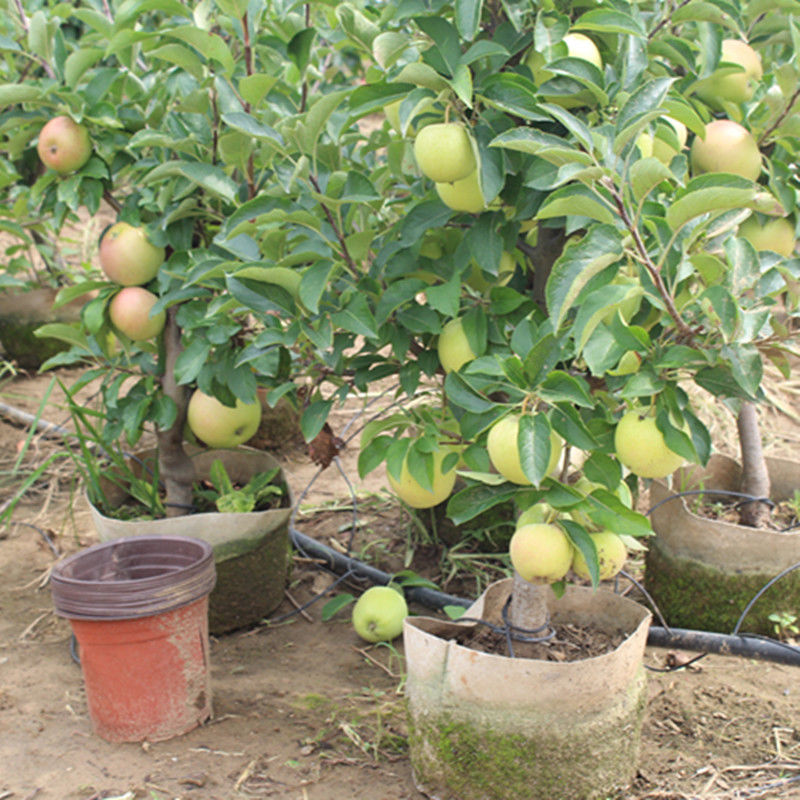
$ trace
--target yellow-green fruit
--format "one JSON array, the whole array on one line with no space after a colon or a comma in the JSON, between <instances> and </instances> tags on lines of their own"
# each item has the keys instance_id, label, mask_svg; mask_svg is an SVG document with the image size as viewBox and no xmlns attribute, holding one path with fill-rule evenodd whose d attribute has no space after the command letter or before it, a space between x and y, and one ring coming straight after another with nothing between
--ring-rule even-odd
<instances>
[{"instance_id":1,"label":"yellow-green fruit","mask_svg":"<svg viewBox=\"0 0 800 800\"><path fill-rule=\"evenodd\" d=\"M686 127L683 123L668 116L665 116L661 119L673 128L679 144L678 150L664 139L656 135L653 138L652 155L663 163L670 164L673 158L685 147L688 136L688 132Z\"/></svg>"},{"instance_id":2,"label":"yellow-green fruit","mask_svg":"<svg viewBox=\"0 0 800 800\"><path fill-rule=\"evenodd\" d=\"M741 66L744 70L726 74L723 68L719 68L697 88L697 94L711 106L721 109L724 101L739 104L749 101L753 96L763 75L763 69L760 56L750 45L740 40L726 39L722 41L720 61Z\"/></svg>"},{"instance_id":3,"label":"yellow-green fruit","mask_svg":"<svg viewBox=\"0 0 800 800\"><path fill-rule=\"evenodd\" d=\"M531 481L527 477L523 471L517 441L519 426L520 415L510 414L497 421L490 429L487 440L487 448L490 460L494 468L507 480L520 485L531 485ZM562 440L555 431L551 431L550 440L551 449L550 458L547 469L547 475L552 474L557 468L562 451Z\"/></svg>"},{"instance_id":4,"label":"yellow-green fruit","mask_svg":"<svg viewBox=\"0 0 800 800\"><path fill-rule=\"evenodd\" d=\"M404 620L408 613L407 603L402 593L389 586L372 586L359 597L353 609L351 620L356 633L367 642L391 641L401 634Z\"/></svg>"},{"instance_id":5,"label":"yellow-green fruit","mask_svg":"<svg viewBox=\"0 0 800 800\"><path fill-rule=\"evenodd\" d=\"M423 128L417 133L414 143L414 154L419 168L424 175L437 183L450 183L461 180L476 170L476 163L470 138L465 126L456 122L449 123L434 123Z\"/></svg>"},{"instance_id":6,"label":"yellow-green fruit","mask_svg":"<svg viewBox=\"0 0 800 800\"><path fill-rule=\"evenodd\" d=\"M391 487L400 499L413 508L430 508L446 500L452 492L456 478L456 469L454 465L446 472L442 472L442 463L445 458L452 450L448 448L441 448L433 453L433 475L432 486L430 490L420 484L411 474L408 468L407 456L402 465L400 479L396 479L387 471L387 478Z\"/></svg>"},{"instance_id":7,"label":"yellow-green fruit","mask_svg":"<svg viewBox=\"0 0 800 800\"><path fill-rule=\"evenodd\" d=\"M555 518L556 512L554 508L544 501L540 501L521 512L516 521L516 528L531 524L549 523Z\"/></svg>"},{"instance_id":8,"label":"yellow-green fruit","mask_svg":"<svg viewBox=\"0 0 800 800\"><path fill-rule=\"evenodd\" d=\"M243 444L255 435L260 424L262 409L260 402L246 403L237 398L234 407L227 406L212 396L208 395L197 389L190 398L187 410L187 421L190 429L197 438L208 446L214 448L232 448Z\"/></svg>"},{"instance_id":9,"label":"yellow-green fruit","mask_svg":"<svg viewBox=\"0 0 800 800\"><path fill-rule=\"evenodd\" d=\"M638 136L636 140L636 144L643 158L645 158L653 156L654 140L653 135L645 131Z\"/></svg>"},{"instance_id":10,"label":"yellow-green fruit","mask_svg":"<svg viewBox=\"0 0 800 800\"><path fill-rule=\"evenodd\" d=\"M641 356L635 351L626 351L620 359L616 367L607 371L609 375L616 376L624 376L634 374L639 371L641 364Z\"/></svg>"},{"instance_id":11,"label":"yellow-green fruit","mask_svg":"<svg viewBox=\"0 0 800 800\"><path fill-rule=\"evenodd\" d=\"M610 531L601 531L589 534L595 546L597 553L599 572L599 580L607 580L617 575L624 565L627 558L627 551L624 543L618 535ZM590 576L586 560L581 552L575 548L571 567L574 573L581 578L589 579Z\"/></svg>"},{"instance_id":12,"label":"yellow-green fruit","mask_svg":"<svg viewBox=\"0 0 800 800\"><path fill-rule=\"evenodd\" d=\"M773 218L761 225L754 214L739 226L738 234L743 238L750 242L757 251L767 250L772 251L787 258L791 257L794 253L796 241L794 227L787 218Z\"/></svg>"},{"instance_id":13,"label":"yellow-green fruit","mask_svg":"<svg viewBox=\"0 0 800 800\"><path fill-rule=\"evenodd\" d=\"M152 310L158 300L157 296L151 292L139 286L128 286L122 288L112 299L108 307L110 320L119 331L133 341L145 341L154 338L159 335L165 326L166 314L163 310L153 315Z\"/></svg>"},{"instance_id":14,"label":"yellow-green fruit","mask_svg":"<svg viewBox=\"0 0 800 800\"><path fill-rule=\"evenodd\" d=\"M444 204L456 211L468 213L479 213L487 208L481 189L477 169L473 171L463 179L448 183L435 182L435 186L437 193Z\"/></svg>"},{"instance_id":15,"label":"yellow-green fruit","mask_svg":"<svg viewBox=\"0 0 800 800\"><path fill-rule=\"evenodd\" d=\"M492 287L503 286L510 281L514 273L516 266L516 262L513 255L507 251L503 251L499 263L497 276L492 276L488 273L484 272L476 263L472 263L465 282L476 291L483 293L489 291Z\"/></svg>"},{"instance_id":16,"label":"yellow-green fruit","mask_svg":"<svg viewBox=\"0 0 800 800\"><path fill-rule=\"evenodd\" d=\"M690 159L693 175L712 172L728 172L756 181L761 172L761 154L755 139L749 131L738 123L728 119L718 119L706 124L705 137L695 136L690 151Z\"/></svg>"},{"instance_id":17,"label":"yellow-green fruit","mask_svg":"<svg viewBox=\"0 0 800 800\"><path fill-rule=\"evenodd\" d=\"M463 322L459 317L446 323L439 336L437 347L440 362L445 372L457 371L462 366L477 357L470 345L463 327Z\"/></svg>"},{"instance_id":18,"label":"yellow-green fruit","mask_svg":"<svg viewBox=\"0 0 800 800\"><path fill-rule=\"evenodd\" d=\"M580 33L568 33L563 40L568 50L568 57L583 59L595 65L598 69L603 70L602 58L596 44L587 36ZM525 62L532 72L537 86L556 76L545 68L543 56L532 48L528 52ZM594 103L594 97L590 91L582 90L573 95L559 95L547 96L547 100L566 108L573 108Z\"/></svg>"},{"instance_id":19,"label":"yellow-green fruit","mask_svg":"<svg viewBox=\"0 0 800 800\"><path fill-rule=\"evenodd\" d=\"M61 175L66 175L76 171L85 165L92 153L92 144L88 131L84 126L77 123L69 116L57 116L46 123L39 133L37 151L40 159L46 166Z\"/></svg>"},{"instance_id":20,"label":"yellow-green fruit","mask_svg":"<svg viewBox=\"0 0 800 800\"><path fill-rule=\"evenodd\" d=\"M572 562L573 548L567 536L561 528L554 524L542 523L519 526L512 536L509 545L509 554L513 567L522 578L532 583L547 584L561 580L569 570Z\"/></svg>"},{"instance_id":21,"label":"yellow-green fruit","mask_svg":"<svg viewBox=\"0 0 800 800\"><path fill-rule=\"evenodd\" d=\"M663 435L658 428L654 417L632 410L623 415L615 429L615 448L617 457L622 464L635 474L644 478L663 478L669 475L684 463L684 458L673 451L667 445Z\"/></svg>"}]
</instances>

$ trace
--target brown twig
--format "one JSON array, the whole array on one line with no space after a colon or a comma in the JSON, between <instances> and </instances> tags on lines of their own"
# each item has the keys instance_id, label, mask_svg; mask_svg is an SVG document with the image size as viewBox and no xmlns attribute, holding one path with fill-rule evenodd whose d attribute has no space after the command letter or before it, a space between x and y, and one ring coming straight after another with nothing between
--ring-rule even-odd
<instances>
[{"instance_id":1,"label":"brown twig","mask_svg":"<svg viewBox=\"0 0 800 800\"><path fill-rule=\"evenodd\" d=\"M648 40L653 38L654 35L671 20L673 14L679 9L689 4L692 0L682 0L674 9L670 9L656 26L648 33Z\"/></svg>"},{"instance_id":2,"label":"brown twig","mask_svg":"<svg viewBox=\"0 0 800 800\"><path fill-rule=\"evenodd\" d=\"M122 208L121 204L113 196L107 188L103 193L103 198L110 207L118 214L119 214Z\"/></svg>"},{"instance_id":3,"label":"brown twig","mask_svg":"<svg viewBox=\"0 0 800 800\"><path fill-rule=\"evenodd\" d=\"M800 86L798 86L793 93L786 107L776 119L773 124L764 131L758 141L759 147L761 147L764 141L779 127L789 114L800 96Z\"/></svg>"},{"instance_id":4,"label":"brown twig","mask_svg":"<svg viewBox=\"0 0 800 800\"><path fill-rule=\"evenodd\" d=\"M246 11L241 20L243 35L245 70L247 76L252 76L254 73L253 58L253 51L250 38L248 13ZM252 199L256 193L255 178L254 155L252 150L248 158L247 171L248 199ZM250 103L245 102L245 111L250 114L251 108Z\"/></svg>"}]
</instances>

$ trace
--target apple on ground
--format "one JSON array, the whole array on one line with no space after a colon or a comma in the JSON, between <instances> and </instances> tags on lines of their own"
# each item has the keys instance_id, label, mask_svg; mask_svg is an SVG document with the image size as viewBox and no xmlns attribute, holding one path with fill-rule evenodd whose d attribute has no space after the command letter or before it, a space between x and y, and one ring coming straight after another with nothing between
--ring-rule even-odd
<instances>
[{"instance_id":1,"label":"apple on ground","mask_svg":"<svg viewBox=\"0 0 800 800\"><path fill-rule=\"evenodd\" d=\"M532 485L530 481L523 471L517 442L520 418L520 414L509 414L494 423L489 432L487 440L487 448L490 460L494 468L507 480L520 485ZM560 437L555 431L551 431L550 440L551 451L547 471L548 476L557 469L562 452L563 443Z\"/></svg>"},{"instance_id":2,"label":"apple on ground","mask_svg":"<svg viewBox=\"0 0 800 800\"><path fill-rule=\"evenodd\" d=\"M402 593L390 586L373 586L368 589L358 598L352 612L351 620L356 633L364 640L370 643L391 641L401 634L404 620L408 614L407 603Z\"/></svg>"},{"instance_id":3,"label":"apple on ground","mask_svg":"<svg viewBox=\"0 0 800 800\"><path fill-rule=\"evenodd\" d=\"M596 547L599 572L599 580L607 580L617 575L624 565L627 558L627 549L622 539L611 531L606 530L588 534ZM585 579L590 578L587 562L582 553L576 548L574 552L572 563L572 570L578 576Z\"/></svg>"},{"instance_id":4,"label":"apple on ground","mask_svg":"<svg viewBox=\"0 0 800 800\"><path fill-rule=\"evenodd\" d=\"M663 433L658 429L654 416L632 409L624 414L616 426L614 439L616 454L619 461L633 473L643 478L663 478L669 475L684 463L684 458L673 451L667 446Z\"/></svg>"},{"instance_id":5,"label":"apple on ground","mask_svg":"<svg viewBox=\"0 0 800 800\"><path fill-rule=\"evenodd\" d=\"M167 316L163 310L151 316L152 308L158 300L157 296L151 292L139 286L129 286L121 289L112 299L109 305L109 316L116 329L133 341L145 341L154 338L160 334L164 327Z\"/></svg>"},{"instance_id":6,"label":"apple on ground","mask_svg":"<svg viewBox=\"0 0 800 800\"><path fill-rule=\"evenodd\" d=\"M791 257L794 253L796 241L794 225L786 218L780 217L769 219L762 225L754 213L738 227L738 235L750 242L757 251L767 250L775 252L786 258Z\"/></svg>"},{"instance_id":7,"label":"apple on ground","mask_svg":"<svg viewBox=\"0 0 800 800\"><path fill-rule=\"evenodd\" d=\"M59 116L50 120L44 125L39 134L37 149L40 160L49 168L62 175L68 174L76 171L85 165L92 153L92 145L88 131L84 126L77 123L69 116Z\"/></svg>"},{"instance_id":8,"label":"apple on ground","mask_svg":"<svg viewBox=\"0 0 800 800\"><path fill-rule=\"evenodd\" d=\"M441 365L445 372L457 371L465 364L474 359L477 355L473 352L466 335L461 317L447 322L439 335L437 349Z\"/></svg>"},{"instance_id":9,"label":"apple on ground","mask_svg":"<svg viewBox=\"0 0 800 800\"><path fill-rule=\"evenodd\" d=\"M144 228L133 226L126 222L120 221L108 228L101 238L99 249L99 257L102 270L110 280L124 286L141 286L154 278L164 260L165 254L164 248L155 246L148 240Z\"/></svg>"},{"instance_id":10,"label":"apple on ground","mask_svg":"<svg viewBox=\"0 0 800 800\"><path fill-rule=\"evenodd\" d=\"M465 126L457 122L444 122L427 125L417 133L414 143L414 154L419 168L424 175L437 183L451 183L465 178L476 170L476 162L470 137Z\"/></svg>"},{"instance_id":11,"label":"apple on ground","mask_svg":"<svg viewBox=\"0 0 800 800\"><path fill-rule=\"evenodd\" d=\"M421 509L434 507L448 498L452 492L456 481L456 465L446 472L442 472L442 464L447 455L453 452L451 448L441 447L433 453L433 471L432 488L428 489L421 484L412 476L408 467L408 456L403 460L399 481L387 470L387 479L392 489L402 501L413 508Z\"/></svg>"},{"instance_id":12,"label":"apple on ground","mask_svg":"<svg viewBox=\"0 0 800 800\"><path fill-rule=\"evenodd\" d=\"M189 401L187 411L187 423L194 436L208 446L214 448L231 448L239 446L253 437L257 431L261 420L262 408L258 400L248 404L237 397L235 406L227 406L217 399L196 388Z\"/></svg>"},{"instance_id":13,"label":"apple on ground","mask_svg":"<svg viewBox=\"0 0 800 800\"><path fill-rule=\"evenodd\" d=\"M750 101L763 76L763 68L760 55L746 42L734 39L724 39L721 44L720 67L697 86L697 94L702 100L718 110L722 110L724 102L739 104ZM723 64L733 64L742 68L739 72L728 72Z\"/></svg>"},{"instance_id":14,"label":"apple on ground","mask_svg":"<svg viewBox=\"0 0 800 800\"><path fill-rule=\"evenodd\" d=\"M481 189L477 168L463 178L450 182L436 182L435 186L437 193L444 204L453 210L468 213L479 213L486 209L486 203Z\"/></svg>"},{"instance_id":15,"label":"apple on ground","mask_svg":"<svg viewBox=\"0 0 800 800\"><path fill-rule=\"evenodd\" d=\"M549 584L561 580L567 573L572 563L573 555L573 548L565 532L557 525L549 523L534 523L521 526L516 529L509 543L509 554L513 567L522 578L532 583L541 584Z\"/></svg>"},{"instance_id":16,"label":"apple on ground","mask_svg":"<svg viewBox=\"0 0 800 800\"><path fill-rule=\"evenodd\" d=\"M749 131L737 122L727 119L716 119L706 125L704 137L695 136L690 151L690 161L693 175L712 172L726 172L736 174L754 181L758 178L761 172L761 154L755 139Z\"/></svg>"}]
</instances>

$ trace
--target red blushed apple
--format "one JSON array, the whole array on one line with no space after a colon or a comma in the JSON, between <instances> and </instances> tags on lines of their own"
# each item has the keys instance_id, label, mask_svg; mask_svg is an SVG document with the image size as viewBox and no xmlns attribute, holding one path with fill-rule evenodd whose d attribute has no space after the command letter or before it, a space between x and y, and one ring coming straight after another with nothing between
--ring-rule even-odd
<instances>
[{"instance_id":1,"label":"red blushed apple","mask_svg":"<svg viewBox=\"0 0 800 800\"><path fill-rule=\"evenodd\" d=\"M62 175L71 173L79 169L86 164L92 154L92 146L88 131L85 127L75 122L70 116L59 116L52 119L44 125L39 134L37 149L38 155L45 166Z\"/></svg>"},{"instance_id":2,"label":"red blushed apple","mask_svg":"<svg viewBox=\"0 0 800 800\"><path fill-rule=\"evenodd\" d=\"M165 250L150 243L143 228L133 226L126 222L117 222L103 234L99 247L99 257L102 270L110 280L123 286L141 286L154 278L165 258Z\"/></svg>"},{"instance_id":3,"label":"red blushed apple","mask_svg":"<svg viewBox=\"0 0 800 800\"><path fill-rule=\"evenodd\" d=\"M158 299L156 295L138 286L132 286L121 289L114 297L109 306L109 315L112 322L118 330L133 341L142 341L151 339L160 334L164 327L166 318L165 312L161 311L151 317L151 311Z\"/></svg>"}]
</instances>

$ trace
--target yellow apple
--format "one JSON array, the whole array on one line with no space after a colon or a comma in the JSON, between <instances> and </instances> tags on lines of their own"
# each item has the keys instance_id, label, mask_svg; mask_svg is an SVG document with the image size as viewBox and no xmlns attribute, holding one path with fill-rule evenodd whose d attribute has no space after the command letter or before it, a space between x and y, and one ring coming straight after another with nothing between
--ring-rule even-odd
<instances>
[{"instance_id":1,"label":"yellow apple","mask_svg":"<svg viewBox=\"0 0 800 800\"><path fill-rule=\"evenodd\" d=\"M518 517L516 523L516 528L531 524L550 523L556 518L556 512L554 508L544 501L540 501L525 509Z\"/></svg>"},{"instance_id":2,"label":"yellow apple","mask_svg":"<svg viewBox=\"0 0 800 800\"><path fill-rule=\"evenodd\" d=\"M351 619L353 627L358 635L367 642L389 642L401 634L404 620L408 613L407 604L402 592L389 586L372 586L359 596L353 609Z\"/></svg>"},{"instance_id":3,"label":"yellow apple","mask_svg":"<svg viewBox=\"0 0 800 800\"><path fill-rule=\"evenodd\" d=\"M233 448L245 443L257 432L261 420L262 410L260 402L246 403L237 398L234 407L225 405L214 397L196 389L190 399L187 411L187 420L190 430L200 441L213 448Z\"/></svg>"},{"instance_id":4,"label":"yellow apple","mask_svg":"<svg viewBox=\"0 0 800 800\"><path fill-rule=\"evenodd\" d=\"M740 175L754 181L758 178L761 172L761 154L755 139L749 131L738 123L728 119L718 119L706 124L705 137L695 136L690 151L690 161L693 174L716 172L727 172Z\"/></svg>"},{"instance_id":5,"label":"yellow apple","mask_svg":"<svg viewBox=\"0 0 800 800\"><path fill-rule=\"evenodd\" d=\"M494 468L507 480L520 485L531 485L531 482L523 472L517 440L518 435L520 414L509 414L493 424L489 431L487 442L487 448L490 460ZM550 439L551 451L547 471L548 476L557 469L562 451L563 442L560 437L555 431L551 431Z\"/></svg>"},{"instance_id":6,"label":"yellow apple","mask_svg":"<svg viewBox=\"0 0 800 800\"><path fill-rule=\"evenodd\" d=\"M738 232L740 236L750 242L757 251L767 250L775 252L787 258L793 256L796 242L794 225L786 218L773 218L761 225L756 216L752 215L739 226Z\"/></svg>"},{"instance_id":7,"label":"yellow apple","mask_svg":"<svg viewBox=\"0 0 800 800\"><path fill-rule=\"evenodd\" d=\"M387 471L387 478L391 487L401 500L413 508L430 508L446 500L452 492L456 478L456 466L451 467L446 473L442 472L442 463L447 455L452 452L452 448L442 447L433 453L433 477L431 490L424 487L412 476L408 468L407 456L402 465L400 479L396 479Z\"/></svg>"},{"instance_id":8,"label":"yellow apple","mask_svg":"<svg viewBox=\"0 0 800 800\"><path fill-rule=\"evenodd\" d=\"M450 183L463 179L476 170L476 162L470 137L465 126L457 122L430 124L420 130L415 137L414 146L414 154L419 168L424 175L437 183Z\"/></svg>"},{"instance_id":9,"label":"yellow apple","mask_svg":"<svg viewBox=\"0 0 800 800\"><path fill-rule=\"evenodd\" d=\"M108 228L102 236L99 247L99 259L102 270L110 280L124 286L138 286L147 283L155 277L165 257L165 248L153 246L147 238L144 228L133 226L126 222L120 221Z\"/></svg>"},{"instance_id":10,"label":"yellow apple","mask_svg":"<svg viewBox=\"0 0 800 800\"><path fill-rule=\"evenodd\" d=\"M163 310L151 316L151 311L158 299L156 295L142 287L134 286L129 286L121 289L112 299L109 305L109 316L116 329L133 341L144 341L154 338L160 334L164 327L167 316Z\"/></svg>"},{"instance_id":11,"label":"yellow apple","mask_svg":"<svg viewBox=\"0 0 800 800\"><path fill-rule=\"evenodd\" d=\"M448 183L442 182L435 182L436 191L443 203L453 210L468 213L479 213L487 208L481 188L477 170L473 170L469 175L462 179Z\"/></svg>"},{"instance_id":12,"label":"yellow apple","mask_svg":"<svg viewBox=\"0 0 800 800\"><path fill-rule=\"evenodd\" d=\"M599 571L599 580L607 580L617 575L624 565L627 558L627 550L623 541L618 535L607 530L588 534L596 547ZM581 578L589 579L590 575L586 561L582 553L576 547L573 557L571 567L574 573Z\"/></svg>"},{"instance_id":13,"label":"yellow apple","mask_svg":"<svg viewBox=\"0 0 800 800\"><path fill-rule=\"evenodd\" d=\"M69 116L58 116L48 121L42 128L39 134L37 148L38 155L45 166L62 175L68 174L76 171L86 164L92 154L92 145L88 131L84 126L77 123Z\"/></svg>"},{"instance_id":14,"label":"yellow apple","mask_svg":"<svg viewBox=\"0 0 800 800\"><path fill-rule=\"evenodd\" d=\"M548 523L534 523L517 527L509 543L509 553L513 567L522 578L532 583L547 584L562 580L572 565L573 549L569 539L562 529L557 525Z\"/></svg>"},{"instance_id":15,"label":"yellow apple","mask_svg":"<svg viewBox=\"0 0 800 800\"><path fill-rule=\"evenodd\" d=\"M721 45L720 67L697 87L697 95L714 108L722 109L724 101L740 104L751 100L763 75L763 69L760 56L748 43L735 39L724 39ZM734 64L743 68L741 72L724 72L724 64Z\"/></svg>"},{"instance_id":16,"label":"yellow apple","mask_svg":"<svg viewBox=\"0 0 800 800\"><path fill-rule=\"evenodd\" d=\"M463 365L476 358L467 338L461 318L457 318L447 322L443 327L438 339L437 349L441 365L445 372L457 371Z\"/></svg>"},{"instance_id":17,"label":"yellow apple","mask_svg":"<svg viewBox=\"0 0 800 800\"><path fill-rule=\"evenodd\" d=\"M684 458L673 451L667 445L663 435L657 427L654 417L632 409L622 416L615 430L615 449L618 460L633 473L644 478L663 478L669 475L684 463Z\"/></svg>"},{"instance_id":18,"label":"yellow apple","mask_svg":"<svg viewBox=\"0 0 800 800\"><path fill-rule=\"evenodd\" d=\"M674 157L685 147L688 136L688 132L686 126L680 121L666 115L660 119L666 123L673 129L679 145L677 149L670 143L658 135L658 130L653 137L652 151L652 155L663 163L669 165Z\"/></svg>"},{"instance_id":19,"label":"yellow apple","mask_svg":"<svg viewBox=\"0 0 800 800\"><path fill-rule=\"evenodd\" d=\"M493 276L481 269L477 263L473 262L467 275L466 282L470 287L476 291L483 293L487 292L492 288L496 286L504 286L510 281L516 268L516 261L513 255L506 251L502 251L497 276Z\"/></svg>"}]
</instances>

